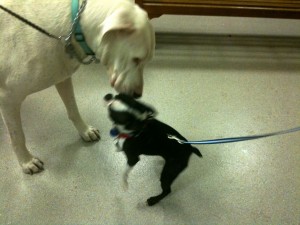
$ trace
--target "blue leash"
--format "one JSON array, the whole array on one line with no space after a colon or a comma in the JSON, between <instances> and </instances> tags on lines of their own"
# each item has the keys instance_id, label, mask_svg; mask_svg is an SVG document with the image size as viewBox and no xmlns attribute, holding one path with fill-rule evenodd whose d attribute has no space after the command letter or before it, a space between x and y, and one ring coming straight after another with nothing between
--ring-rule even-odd
<instances>
[{"instance_id":1,"label":"blue leash","mask_svg":"<svg viewBox=\"0 0 300 225\"><path fill-rule=\"evenodd\" d=\"M181 144L193 144L195 145L216 144L231 143L257 139L269 137L279 135L295 132L300 131L300 127L298 127L291 129L282 131L265 134L259 135L247 136L241 137L237 137L225 138L208 140L196 141L188 141L182 140L173 135L168 135L169 140L170 139L173 139L177 141Z\"/></svg>"}]
</instances>

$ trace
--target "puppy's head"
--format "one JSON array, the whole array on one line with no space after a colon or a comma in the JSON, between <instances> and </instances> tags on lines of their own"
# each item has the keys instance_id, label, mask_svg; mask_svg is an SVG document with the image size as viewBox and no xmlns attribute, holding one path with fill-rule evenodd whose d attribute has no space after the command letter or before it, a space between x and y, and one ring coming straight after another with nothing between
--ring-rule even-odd
<instances>
[{"instance_id":1,"label":"puppy's head","mask_svg":"<svg viewBox=\"0 0 300 225\"><path fill-rule=\"evenodd\" d=\"M107 94L104 98L107 105L109 116L118 132L119 133L129 134L133 134L142 130L145 125L146 121L156 116L156 112L154 108L141 102L136 100L132 97L128 95L124 94L119 94L115 96L111 94Z\"/></svg>"}]
</instances>

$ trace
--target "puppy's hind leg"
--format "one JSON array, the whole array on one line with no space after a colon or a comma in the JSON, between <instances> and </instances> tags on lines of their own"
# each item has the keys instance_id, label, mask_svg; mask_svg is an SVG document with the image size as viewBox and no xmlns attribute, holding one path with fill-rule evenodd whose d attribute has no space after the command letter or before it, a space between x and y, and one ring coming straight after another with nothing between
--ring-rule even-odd
<instances>
[{"instance_id":1,"label":"puppy's hind leg","mask_svg":"<svg viewBox=\"0 0 300 225\"><path fill-rule=\"evenodd\" d=\"M37 158L31 155L27 148L25 144L25 136L22 127L20 110L23 99L17 98L10 95L2 92L0 95L0 108L3 119L11 138L11 141L13 149L23 170L24 173L31 174L41 172L43 169L43 162Z\"/></svg>"},{"instance_id":2,"label":"puppy's hind leg","mask_svg":"<svg viewBox=\"0 0 300 225\"><path fill-rule=\"evenodd\" d=\"M156 196L151 197L147 200L147 204L150 206L152 206L160 201L164 198L171 193L171 186L174 181L178 176L187 166L187 164L185 163L179 162L175 160L173 160L171 162L166 161L166 163L162 171L161 177L160 179L161 183L162 193Z\"/></svg>"},{"instance_id":3,"label":"puppy's hind leg","mask_svg":"<svg viewBox=\"0 0 300 225\"><path fill-rule=\"evenodd\" d=\"M81 137L86 141L96 141L100 140L100 134L99 130L93 127L86 124L81 117L78 108L75 98L74 93L73 87L72 80L71 78L67 78L67 79L55 85L58 92L66 107L69 119L71 120L78 131Z\"/></svg>"}]
</instances>

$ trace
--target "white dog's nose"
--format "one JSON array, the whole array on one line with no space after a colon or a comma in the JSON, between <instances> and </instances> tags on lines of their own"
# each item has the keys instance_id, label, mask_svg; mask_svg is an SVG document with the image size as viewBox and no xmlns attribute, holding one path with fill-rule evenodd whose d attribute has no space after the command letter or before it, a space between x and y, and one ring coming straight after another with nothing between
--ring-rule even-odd
<instances>
[{"instance_id":1,"label":"white dog's nose","mask_svg":"<svg viewBox=\"0 0 300 225\"><path fill-rule=\"evenodd\" d=\"M117 74L119 73L114 73L110 75L110 81L111 87L115 89L118 93L123 93L131 96L135 98L138 98L142 96L143 90L143 81L142 74L140 74L132 73L134 74L126 73Z\"/></svg>"}]
</instances>

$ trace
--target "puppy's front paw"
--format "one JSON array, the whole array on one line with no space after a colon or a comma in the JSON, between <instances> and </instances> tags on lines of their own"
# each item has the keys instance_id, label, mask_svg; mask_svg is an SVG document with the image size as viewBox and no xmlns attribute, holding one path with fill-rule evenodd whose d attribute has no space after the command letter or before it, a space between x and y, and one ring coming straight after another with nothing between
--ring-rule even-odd
<instances>
[{"instance_id":1,"label":"puppy's front paw","mask_svg":"<svg viewBox=\"0 0 300 225\"><path fill-rule=\"evenodd\" d=\"M124 174L123 178L123 182L122 186L124 191L127 191L129 186L128 183L128 175Z\"/></svg>"},{"instance_id":2,"label":"puppy's front paw","mask_svg":"<svg viewBox=\"0 0 300 225\"><path fill-rule=\"evenodd\" d=\"M80 133L80 135L83 139L83 140L87 142L98 141L100 140L100 131L97 129L91 126L90 127L89 125L85 131Z\"/></svg>"},{"instance_id":3,"label":"puppy's front paw","mask_svg":"<svg viewBox=\"0 0 300 225\"><path fill-rule=\"evenodd\" d=\"M132 167L128 166L127 167L123 175L123 188L125 191L128 190L128 178L129 174L132 169Z\"/></svg>"},{"instance_id":4,"label":"puppy's front paw","mask_svg":"<svg viewBox=\"0 0 300 225\"><path fill-rule=\"evenodd\" d=\"M38 173L44 170L44 163L40 160L39 159L34 157L35 158L32 158L29 162L25 163L24 162L21 166L24 173L32 175L36 173Z\"/></svg>"}]
</instances>

